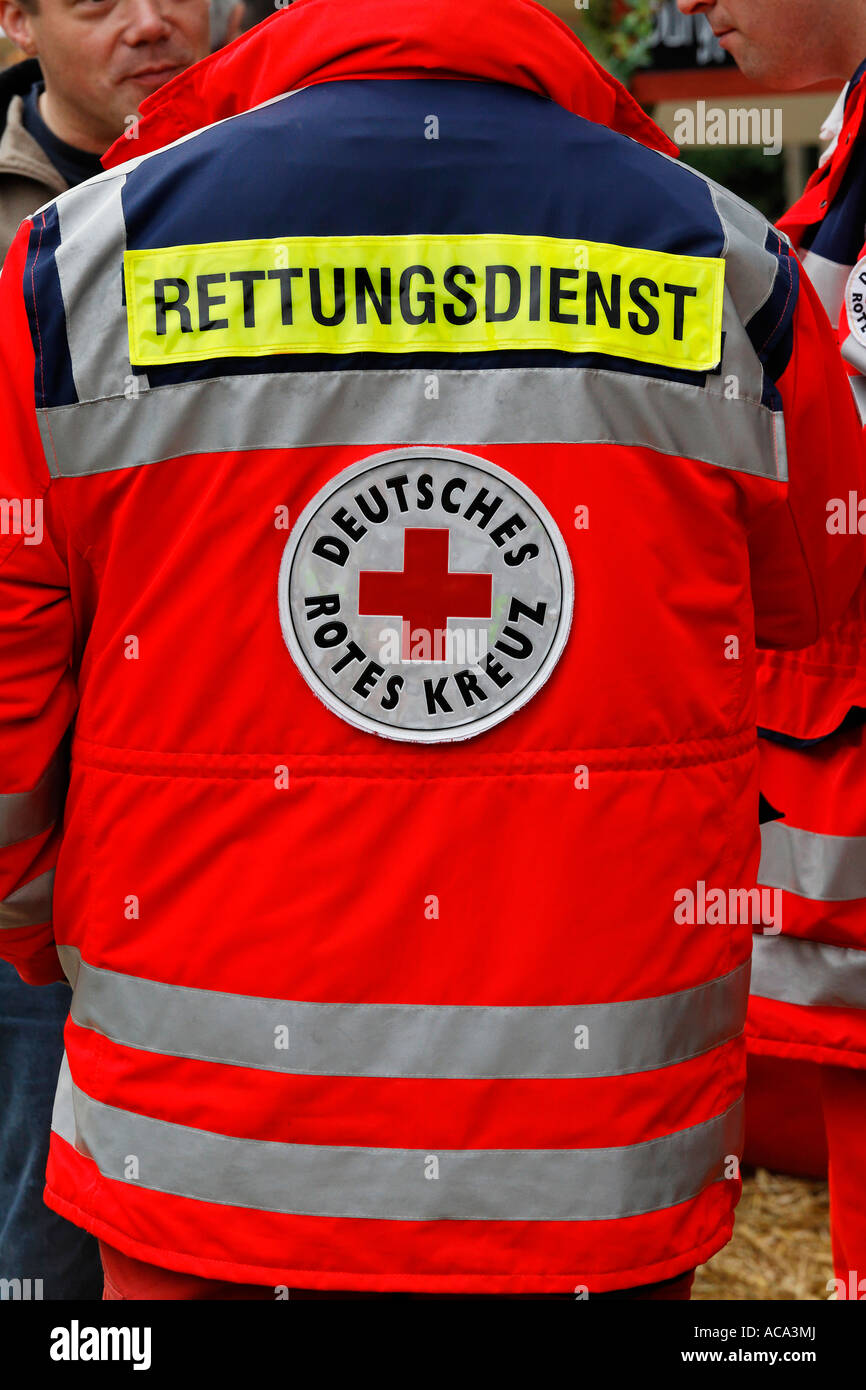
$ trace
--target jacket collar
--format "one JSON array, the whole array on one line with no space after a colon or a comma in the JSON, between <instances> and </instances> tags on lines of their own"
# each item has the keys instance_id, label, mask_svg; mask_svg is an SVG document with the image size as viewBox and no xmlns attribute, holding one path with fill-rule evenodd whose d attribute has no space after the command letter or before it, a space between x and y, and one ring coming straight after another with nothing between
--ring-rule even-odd
<instances>
[{"instance_id":1,"label":"jacket collar","mask_svg":"<svg viewBox=\"0 0 866 1390\"><path fill-rule=\"evenodd\" d=\"M10 103L15 95L24 96L35 82L42 80L42 72L38 59L32 58L13 64L0 72L0 131L5 127Z\"/></svg>"},{"instance_id":2,"label":"jacket collar","mask_svg":"<svg viewBox=\"0 0 866 1390\"><path fill-rule=\"evenodd\" d=\"M424 0L424 4L406 4L398 0L295 0L223 49L198 62L142 102L139 121L110 147L101 161L107 169L164 146L204 126L239 113L297 88L327 81L360 78L446 78L509 83L543 95L578 115L631 137L652 148L674 156L679 152L624 88L596 62L565 23L533 0Z\"/></svg>"},{"instance_id":3,"label":"jacket collar","mask_svg":"<svg viewBox=\"0 0 866 1390\"><path fill-rule=\"evenodd\" d=\"M43 185L46 191L46 202L49 197L67 190L69 185L38 143L24 127L22 118L23 99L19 92L11 96L7 109L5 122L0 139L0 175L10 175L28 179Z\"/></svg>"},{"instance_id":4,"label":"jacket collar","mask_svg":"<svg viewBox=\"0 0 866 1390\"><path fill-rule=\"evenodd\" d=\"M788 235L796 248L800 246L806 229L822 222L832 207L859 140L863 139L866 122L866 62L859 67L843 93L841 126L836 132L836 144L810 178L802 195L778 221L779 228Z\"/></svg>"}]
</instances>

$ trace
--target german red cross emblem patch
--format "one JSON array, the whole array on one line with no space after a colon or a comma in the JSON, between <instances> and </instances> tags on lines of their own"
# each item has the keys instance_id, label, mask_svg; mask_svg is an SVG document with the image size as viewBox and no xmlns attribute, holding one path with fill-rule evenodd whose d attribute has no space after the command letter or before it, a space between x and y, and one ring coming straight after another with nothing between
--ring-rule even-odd
<instances>
[{"instance_id":1,"label":"german red cross emblem patch","mask_svg":"<svg viewBox=\"0 0 866 1390\"><path fill-rule=\"evenodd\" d=\"M480 456L449 449L413 448L376 454L339 473L311 500L294 526L284 551L279 578L279 610L284 639L306 682L331 711L360 729L394 739L427 743L465 739L482 733L525 706L546 681L563 651L572 618L574 576L561 532L541 502L520 480Z\"/></svg>"}]
</instances>

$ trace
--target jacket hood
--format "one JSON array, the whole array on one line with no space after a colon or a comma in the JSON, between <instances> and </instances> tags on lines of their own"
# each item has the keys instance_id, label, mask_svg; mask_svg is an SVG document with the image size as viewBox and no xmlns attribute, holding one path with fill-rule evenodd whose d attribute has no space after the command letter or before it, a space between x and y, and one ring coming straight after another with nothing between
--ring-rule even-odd
<instances>
[{"instance_id":1,"label":"jacket hood","mask_svg":"<svg viewBox=\"0 0 866 1390\"><path fill-rule=\"evenodd\" d=\"M332 80L427 77L502 82L526 88L587 119L634 138L649 147L676 156L677 149L622 86L599 65L564 22L533 0L431 0L413 7L390 0L297 0L222 49L193 65L141 103L139 121L110 147L101 160L106 169L157 149L210 124L252 108L299 87Z\"/></svg>"},{"instance_id":2,"label":"jacket hood","mask_svg":"<svg viewBox=\"0 0 866 1390\"><path fill-rule=\"evenodd\" d=\"M0 72L0 133L5 128L10 102L15 95L24 96L35 82L42 80L42 71L37 58L31 58L11 65Z\"/></svg>"}]
</instances>

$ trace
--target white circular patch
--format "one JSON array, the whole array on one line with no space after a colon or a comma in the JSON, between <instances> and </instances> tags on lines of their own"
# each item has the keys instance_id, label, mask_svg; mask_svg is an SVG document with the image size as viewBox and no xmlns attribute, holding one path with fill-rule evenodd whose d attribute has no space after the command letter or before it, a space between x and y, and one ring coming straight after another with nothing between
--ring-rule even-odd
<instances>
[{"instance_id":1,"label":"white circular patch","mask_svg":"<svg viewBox=\"0 0 866 1390\"><path fill-rule=\"evenodd\" d=\"M851 334L861 345L866 346L866 258L863 258L853 269L847 281L844 296L848 324Z\"/></svg>"},{"instance_id":2,"label":"white circular patch","mask_svg":"<svg viewBox=\"0 0 866 1390\"><path fill-rule=\"evenodd\" d=\"M518 479L477 455L441 448L412 448L378 453L339 473L310 501L294 527L284 550L279 577L279 612L284 638L300 671L317 696L335 713L355 727L393 739L427 743L465 739L482 733L522 708L546 681L564 648L573 614L573 577L567 550L555 522L536 496Z\"/></svg>"}]
</instances>

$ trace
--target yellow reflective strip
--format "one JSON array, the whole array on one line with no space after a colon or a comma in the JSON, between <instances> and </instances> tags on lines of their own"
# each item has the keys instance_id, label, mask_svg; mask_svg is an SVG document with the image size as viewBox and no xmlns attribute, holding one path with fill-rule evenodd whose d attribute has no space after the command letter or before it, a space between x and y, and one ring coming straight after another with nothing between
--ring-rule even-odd
<instances>
[{"instance_id":1,"label":"yellow reflective strip","mask_svg":"<svg viewBox=\"0 0 866 1390\"><path fill-rule=\"evenodd\" d=\"M221 357L305 353L485 352L512 349L552 349L575 353L596 352L685 370L708 371L720 363L725 261L586 241L519 235L418 235L390 236L329 236L226 242L126 251L124 269L131 363L148 366Z\"/></svg>"}]
</instances>

